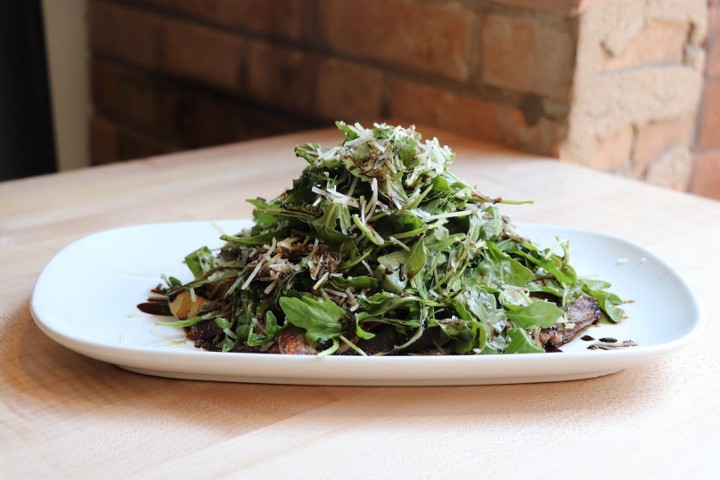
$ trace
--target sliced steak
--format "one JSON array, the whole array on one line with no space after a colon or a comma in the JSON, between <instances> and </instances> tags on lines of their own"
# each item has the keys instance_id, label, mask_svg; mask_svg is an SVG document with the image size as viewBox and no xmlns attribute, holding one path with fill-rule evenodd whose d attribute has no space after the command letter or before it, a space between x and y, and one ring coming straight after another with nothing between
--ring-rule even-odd
<instances>
[{"instance_id":1,"label":"sliced steak","mask_svg":"<svg viewBox=\"0 0 720 480\"><path fill-rule=\"evenodd\" d=\"M375 355L393 352L395 346L403 343L406 339L394 328L389 325L381 325L376 328L369 328L375 335L372 339L366 340L357 338L353 342L368 355ZM350 349L343 353L346 355L360 355L354 350Z\"/></svg>"},{"instance_id":2,"label":"sliced steak","mask_svg":"<svg viewBox=\"0 0 720 480\"><path fill-rule=\"evenodd\" d=\"M558 347L570 341L581 331L590 325L599 321L603 314L599 304L593 297L584 294L566 308L568 324L559 323L551 327L540 330L539 339L541 343L545 348L552 347Z\"/></svg>"},{"instance_id":3,"label":"sliced steak","mask_svg":"<svg viewBox=\"0 0 720 480\"><path fill-rule=\"evenodd\" d=\"M223 332L222 328L219 327L214 320L205 320L193 325L185 328L187 338L194 341L196 347L212 351L218 350L215 343Z\"/></svg>"},{"instance_id":4,"label":"sliced steak","mask_svg":"<svg viewBox=\"0 0 720 480\"><path fill-rule=\"evenodd\" d=\"M300 355L314 355L318 353L318 350L306 342L304 331L299 328L291 327L282 332L278 340L278 345L279 353L283 354Z\"/></svg>"}]
</instances>

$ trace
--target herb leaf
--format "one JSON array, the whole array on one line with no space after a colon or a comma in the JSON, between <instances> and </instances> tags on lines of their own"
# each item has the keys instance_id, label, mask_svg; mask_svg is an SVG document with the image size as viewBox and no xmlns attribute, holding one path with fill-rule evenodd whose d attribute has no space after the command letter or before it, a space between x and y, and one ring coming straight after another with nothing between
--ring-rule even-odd
<instances>
[{"instance_id":1,"label":"herb leaf","mask_svg":"<svg viewBox=\"0 0 720 480\"><path fill-rule=\"evenodd\" d=\"M208 247L204 246L187 255L184 261L196 279L204 274L212 269L215 263L215 257Z\"/></svg>"},{"instance_id":2,"label":"herb leaf","mask_svg":"<svg viewBox=\"0 0 720 480\"><path fill-rule=\"evenodd\" d=\"M540 353L545 352L543 348L534 343L524 329L520 328L509 328L507 334L509 342L505 348L503 353Z\"/></svg>"},{"instance_id":3,"label":"herb leaf","mask_svg":"<svg viewBox=\"0 0 720 480\"><path fill-rule=\"evenodd\" d=\"M563 315L563 311L554 304L546 301L535 301L529 305L516 310L510 310L506 312L507 317L516 324L519 328L530 329L535 327L546 328L553 326Z\"/></svg>"},{"instance_id":4,"label":"herb leaf","mask_svg":"<svg viewBox=\"0 0 720 480\"><path fill-rule=\"evenodd\" d=\"M287 321L292 324L305 330L305 336L308 342L312 344L318 340L326 341L338 336L342 331L343 325L340 319L345 315L345 311L329 300L317 300L307 295L300 298L282 297L278 300Z\"/></svg>"}]
</instances>

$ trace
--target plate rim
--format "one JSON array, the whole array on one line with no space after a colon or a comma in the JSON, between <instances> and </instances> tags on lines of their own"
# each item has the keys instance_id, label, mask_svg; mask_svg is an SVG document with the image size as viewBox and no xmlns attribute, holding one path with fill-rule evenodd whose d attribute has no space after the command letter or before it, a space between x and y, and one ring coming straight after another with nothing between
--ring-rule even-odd
<instances>
[{"instance_id":1,"label":"plate rim","mask_svg":"<svg viewBox=\"0 0 720 480\"><path fill-rule=\"evenodd\" d=\"M178 227L204 224L216 227L223 224L243 226L250 225L252 221L247 219L220 219L145 223L117 227L95 232L74 240L56 253L40 272L34 285L29 307L34 322L46 336L63 346L82 355L119 366L132 371L161 376L165 373L184 373L149 369L146 362L179 359L191 364L198 358L206 359L199 363L215 366L222 364L232 366L245 363L282 364L307 364L308 357L324 363L314 363L309 375L298 379L299 384L339 384L352 385L361 384L357 378L346 378L347 382L329 382L314 378L316 368L342 368L359 363L381 366L391 365L402 370L432 361L432 365L477 364L484 367L495 368L499 365L512 369L513 364L531 362L546 368L569 363L578 364L597 363L596 352L563 352L554 356L547 353L498 355L428 356L373 356L369 357L339 356L322 357L257 353L233 353L211 352L198 349L162 349L124 345L116 345L90 338L80 338L48 321L49 313L43 312L45 306L39 305L38 299L53 263L71 249L97 236L110 234L119 230L153 228L171 225ZM603 365L611 368L598 368L593 376L605 375L685 348L696 340L704 329L705 316L695 294L683 277L658 255L635 242L611 233L579 227L531 222L515 222L521 231L526 226L548 230L561 230L610 239L641 251L673 276L673 280L681 287L692 311L692 325L682 336L656 344L601 352ZM422 374L409 378L401 378L389 383L423 385L439 384L448 385L453 384L450 377L446 382L423 381ZM488 375L480 375L476 382L467 381L460 383L465 385L481 383ZM270 379L251 376L258 383L276 383ZM185 377L172 376L171 378L192 378L196 368ZM381 381L364 384L388 384ZM582 375L575 378L591 378Z\"/></svg>"}]
</instances>

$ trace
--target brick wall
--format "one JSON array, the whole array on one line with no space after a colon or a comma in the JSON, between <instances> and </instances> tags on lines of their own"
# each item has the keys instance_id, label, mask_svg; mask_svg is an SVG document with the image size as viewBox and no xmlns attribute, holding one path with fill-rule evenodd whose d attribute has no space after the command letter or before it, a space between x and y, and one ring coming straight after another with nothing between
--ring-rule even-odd
<instances>
[{"instance_id":1,"label":"brick wall","mask_svg":"<svg viewBox=\"0 0 720 480\"><path fill-rule=\"evenodd\" d=\"M258 102L248 101L246 61L250 54L248 38L232 31L226 24L236 18L216 9L213 2L179 2L158 0L139 2L90 0L89 8L92 95L94 113L90 123L92 163L97 164L213 145L295 130L315 125L311 116L265 108ZM274 29L287 28L290 32L292 26L275 19L269 14L246 25L241 20L250 16L240 8L236 9L238 27L253 31L265 28L271 36ZM246 8L251 8L250 2L237 2ZM193 8L203 15L194 18ZM273 6L291 2L272 2Z\"/></svg>"},{"instance_id":2,"label":"brick wall","mask_svg":"<svg viewBox=\"0 0 720 480\"><path fill-rule=\"evenodd\" d=\"M717 182L706 185L709 172L720 172L717 145L718 122L720 43L708 42L707 82L703 93L705 60L704 41L708 27L707 0L90 0L93 99L96 111L91 122L93 163L101 163L246 139L328 124L337 119L353 122L389 118L438 126L474 137L640 179L671 188L709 194ZM710 18L718 19L717 0ZM692 155L696 144L702 155ZM704 127L695 129L699 117Z\"/></svg>"},{"instance_id":3,"label":"brick wall","mask_svg":"<svg viewBox=\"0 0 720 480\"><path fill-rule=\"evenodd\" d=\"M655 184L680 190L687 190L693 171L692 143L695 129L695 118L702 88L704 58L702 43L705 36L707 12L705 0L655 0L651 1L585 0L579 6L578 62L576 66L573 97L568 134L561 147L561 158L600 169L645 180Z\"/></svg>"},{"instance_id":4,"label":"brick wall","mask_svg":"<svg viewBox=\"0 0 720 480\"><path fill-rule=\"evenodd\" d=\"M720 0L711 0L709 4L708 27L708 33L706 41L707 61L705 71L705 79L700 108L697 119L697 131L695 139L695 170L691 185L691 191L698 194L720 199Z\"/></svg>"},{"instance_id":5,"label":"brick wall","mask_svg":"<svg viewBox=\"0 0 720 480\"><path fill-rule=\"evenodd\" d=\"M94 113L91 123L93 164L245 139L321 125L340 119L351 122L393 117L404 121L430 124L542 154L555 155L565 130L575 53L576 19L572 14L577 0L534 1L530 0L362 0L90 0L91 61Z\"/></svg>"}]
</instances>

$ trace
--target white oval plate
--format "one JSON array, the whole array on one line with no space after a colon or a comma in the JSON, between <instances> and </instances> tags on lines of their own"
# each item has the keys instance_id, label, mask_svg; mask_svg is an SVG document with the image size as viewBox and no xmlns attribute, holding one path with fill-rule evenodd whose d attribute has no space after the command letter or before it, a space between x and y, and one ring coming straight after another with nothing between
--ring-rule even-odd
<instances>
[{"instance_id":1,"label":"white oval plate","mask_svg":"<svg viewBox=\"0 0 720 480\"><path fill-rule=\"evenodd\" d=\"M589 378L608 374L646 362L685 346L700 332L701 320L698 304L686 283L665 263L641 247L620 238L602 233L550 225L520 224L521 233L544 246L554 246L557 236L571 241L571 262L580 275L591 276L613 282L612 291L633 302L625 307L629 318L619 324L601 324L586 331L595 338L610 337L638 342L638 346L605 351L587 349L589 343L577 339L562 347L562 353L521 354L482 356L331 357L206 352L186 342L182 329L155 324L160 318L139 312L136 307L160 281L162 273L189 281L190 275L182 261L185 255L203 245L213 248L221 246L220 233L238 233L250 221L218 221L151 224L108 230L85 237L69 245L52 259L38 278L31 301L31 313L41 330L58 343L81 354L139 373L174 378L240 382L331 385L458 385L542 382Z\"/></svg>"}]
</instances>

